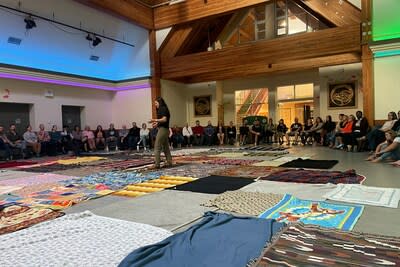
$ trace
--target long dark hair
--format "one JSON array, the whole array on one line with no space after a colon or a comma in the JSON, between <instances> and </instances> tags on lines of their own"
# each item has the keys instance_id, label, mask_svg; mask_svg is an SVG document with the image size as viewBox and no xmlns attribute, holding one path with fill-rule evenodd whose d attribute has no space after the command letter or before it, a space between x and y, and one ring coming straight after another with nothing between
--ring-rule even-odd
<instances>
[{"instance_id":1,"label":"long dark hair","mask_svg":"<svg viewBox=\"0 0 400 267\"><path fill-rule=\"evenodd\" d=\"M170 116L170 112L168 107L163 98L162 97L158 97L154 100L157 101L159 104L159 108L161 107L165 107L165 108L167 112L168 116Z\"/></svg>"}]
</instances>

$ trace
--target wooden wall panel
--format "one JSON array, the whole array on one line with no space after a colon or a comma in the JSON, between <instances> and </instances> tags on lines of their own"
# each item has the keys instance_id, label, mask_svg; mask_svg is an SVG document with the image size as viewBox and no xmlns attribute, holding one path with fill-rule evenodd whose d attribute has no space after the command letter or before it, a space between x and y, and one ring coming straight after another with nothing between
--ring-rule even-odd
<instances>
[{"instance_id":1,"label":"wooden wall panel","mask_svg":"<svg viewBox=\"0 0 400 267\"><path fill-rule=\"evenodd\" d=\"M356 24L361 22L361 11L346 0L340 1L337 0L333 1L311 0L301 0L302 3L331 22L336 26L344 26Z\"/></svg>"},{"instance_id":2,"label":"wooden wall panel","mask_svg":"<svg viewBox=\"0 0 400 267\"><path fill-rule=\"evenodd\" d=\"M232 79L240 77L247 77L265 75L272 75L306 70L335 65L355 63L360 62L360 53L346 53L342 54L318 57L308 59L303 59L284 61L271 65L271 67L261 62L245 64L238 67L232 66L232 67L222 71L216 71L192 76L185 79L180 79L181 82L190 83L205 82L210 81Z\"/></svg>"},{"instance_id":3,"label":"wooden wall panel","mask_svg":"<svg viewBox=\"0 0 400 267\"><path fill-rule=\"evenodd\" d=\"M169 58L174 57L180 48L187 39L191 34L193 30L194 26L192 25L186 25L182 27L176 26L175 26L164 41L163 44L159 49L161 58Z\"/></svg>"},{"instance_id":4,"label":"wooden wall panel","mask_svg":"<svg viewBox=\"0 0 400 267\"><path fill-rule=\"evenodd\" d=\"M154 25L156 29L160 29L170 27L174 25L184 23L195 20L220 14L229 12L246 7L271 1L272 0L187 0L187 1L179 4L162 6L154 9Z\"/></svg>"},{"instance_id":5,"label":"wooden wall panel","mask_svg":"<svg viewBox=\"0 0 400 267\"><path fill-rule=\"evenodd\" d=\"M347 53L360 52L360 24L347 27L342 27L324 30L311 33L307 33L270 40L242 45L209 52L205 52L172 58L161 61L162 79L171 79L215 72L225 71L233 67L246 71L250 71L243 67L252 64L261 62L267 66L270 64L274 65L284 61L296 60Z\"/></svg>"},{"instance_id":6,"label":"wooden wall panel","mask_svg":"<svg viewBox=\"0 0 400 267\"><path fill-rule=\"evenodd\" d=\"M124 0L74 0L86 5L106 11L124 18L141 26L148 29L154 29L153 18L153 11L152 9L141 4L135 1L128 2Z\"/></svg>"}]
</instances>

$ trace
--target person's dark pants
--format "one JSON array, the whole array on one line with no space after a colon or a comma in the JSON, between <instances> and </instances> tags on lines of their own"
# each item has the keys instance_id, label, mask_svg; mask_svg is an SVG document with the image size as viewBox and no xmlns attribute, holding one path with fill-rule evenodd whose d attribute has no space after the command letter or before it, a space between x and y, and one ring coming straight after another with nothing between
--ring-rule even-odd
<instances>
[{"instance_id":1,"label":"person's dark pants","mask_svg":"<svg viewBox=\"0 0 400 267\"><path fill-rule=\"evenodd\" d=\"M205 144L209 146L213 145L214 143L213 141L214 137L213 135L209 136L210 135L205 135Z\"/></svg>"},{"instance_id":2,"label":"person's dark pants","mask_svg":"<svg viewBox=\"0 0 400 267\"><path fill-rule=\"evenodd\" d=\"M80 140L76 140L75 138L72 142L72 144L73 150L75 155L78 156L80 155L80 151L83 145L83 142Z\"/></svg>"},{"instance_id":3,"label":"person's dark pants","mask_svg":"<svg viewBox=\"0 0 400 267\"><path fill-rule=\"evenodd\" d=\"M377 128L376 128L371 131L371 132L367 134L368 144L370 150L375 150L377 146L381 143L385 141L385 133Z\"/></svg>"},{"instance_id":4,"label":"person's dark pants","mask_svg":"<svg viewBox=\"0 0 400 267\"><path fill-rule=\"evenodd\" d=\"M4 142L1 138L0 140L0 150L4 150L5 152L5 157L8 158L12 155L12 153L10 145L5 143Z\"/></svg>"},{"instance_id":5,"label":"person's dark pants","mask_svg":"<svg viewBox=\"0 0 400 267\"><path fill-rule=\"evenodd\" d=\"M188 146L192 145L194 141L194 137L191 135L192 136L187 137L189 136L184 136L184 143L187 147Z\"/></svg>"},{"instance_id":6,"label":"person's dark pants","mask_svg":"<svg viewBox=\"0 0 400 267\"><path fill-rule=\"evenodd\" d=\"M200 135L200 136L195 135L194 137L194 141L195 145L200 146L202 146L204 142L204 135Z\"/></svg>"},{"instance_id":7,"label":"person's dark pants","mask_svg":"<svg viewBox=\"0 0 400 267\"><path fill-rule=\"evenodd\" d=\"M139 143L140 138L139 136L130 136L126 137L128 138L128 146L130 149L138 147L137 146L138 141Z\"/></svg>"},{"instance_id":8,"label":"person's dark pants","mask_svg":"<svg viewBox=\"0 0 400 267\"><path fill-rule=\"evenodd\" d=\"M169 133L169 129L160 126L156 137L154 148L155 158L155 167L157 168L161 167L160 166L161 157L160 159L161 149L163 149L167 162L168 165L172 165L172 158L169 147L169 143L168 139Z\"/></svg>"},{"instance_id":9,"label":"person's dark pants","mask_svg":"<svg viewBox=\"0 0 400 267\"><path fill-rule=\"evenodd\" d=\"M40 142L41 146L41 154L44 155L48 155L48 153L50 142L44 141L45 142Z\"/></svg>"},{"instance_id":10,"label":"person's dark pants","mask_svg":"<svg viewBox=\"0 0 400 267\"><path fill-rule=\"evenodd\" d=\"M184 140L183 136L178 134L179 135L172 135L172 142L174 147L178 147L181 146L184 141Z\"/></svg>"}]
</instances>

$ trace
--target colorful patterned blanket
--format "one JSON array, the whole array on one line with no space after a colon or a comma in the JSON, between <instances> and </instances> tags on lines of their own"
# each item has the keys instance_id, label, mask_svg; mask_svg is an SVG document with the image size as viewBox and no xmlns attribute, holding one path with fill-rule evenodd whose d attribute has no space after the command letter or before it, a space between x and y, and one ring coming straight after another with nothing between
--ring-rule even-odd
<instances>
[{"instance_id":1,"label":"colorful patterned blanket","mask_svg":"<svg viewBox=\"0 0 400 267\"><path fill-rule=\"evenodd\" d=\"M330 228L335 228L345 230L351 230L354 226L361 215L363 211L364 207L359 205L343 205L314 201L298 199L290 195L286 194L282 200L275 206L262 213L259 217L262 218L274 219L280 222L292 223L301 222L305 224L312 224Z\"/></svg>"},{"instance_id":2,"label":"colorful patterned blanket","mask_svg":"<svg viewBox=\"0 0 400 267\"><path fill-rule=\"evenodd\" d=\"M21 166L32 165L37 163L38 162L28 161L7 161L9 162L4 162L0 163L0 169L11 168L13 168Z\"/></svg>"},{"instance_id":3,"label":"colorful patterned blanket","mask_svg":"<svg viewBox=\"0 0 400 267\"><path fill-rule=\"evenodd\" d=\"M161 175L178 176L186 177L201 178L209 176L211 173L228 168L229 166L220 165L206 164L187 164L189 165L184 165L176 167L165 169L161 171L150 172L149 174Z\"/></svg>"},{"instance_id":4,"label":"colorful patterned blanket","mask_svg":"<svg viewBox=\"0 0 400 267\"><path fill-rule=\"evenodd\" d=\"M400 238L374 235L362 233L341 231L334 229L329 229L316 226L299 224L292 224L285 229L271 246L267 247L258 261L254 266L262 267L271 266L313 266L318 267L333 266L337 267L360 266L366 267L387 266L400 266Z\"/></svg>"},{"instance_id":5,"label":"colorful patterned blanket","mask_svg":"<svg viewBox=\"0 0 400 267\"><path fill-rule=\"evenodd\" d=\"M260 177L261 180L266 180L284 182L307 183L321 184L328 183L337 184L341 183L348 184L359 184L363 182L366 178L363 176L356 174L356 170L348 170L343 172L339 171L320 171L304 170L300 169L298 170L288 169L275 172L267 176Z\"/></svg>"},{"instance_id":6,"label":"colorful patterned blanket","mask_svg":"<svg viewBox=\"0 0 400 267\"><path fill-rule=\"evenodd\" d=\"M127 160L123 160L111 161L102 163L95 165L95 167L99 167L104 169L107 170L122 170L135 167L138 167L151 164L154 163L154 159L129 159Z\"/></svg>"},{"instance_id":7,"label":"colorful patterned blanket","mask_svg":"<svg viewBox=\"0 0 400 267\"><path fill-rule=\"evenodd\" d=\"M257 178L262 176L266 176L272 173L283 169L281 168L272 167L264 166L266 167L250 166L235 166L233 167L211 173L214 175L225 176L240 177L249 178Z\"/></svg>"},{"instance_id":8,"label":"colorful patterned blanket","mask_svg":"<svg viewBox=\"0 0 400 267\"><path fill-rule=\"evenodd\" d=\"M248 166L262 161L260 160L242 159L226 158L224 159L217 159L209 161L208 164L223 165L233 165Z\"/></svg>"},{"instance_id":9,"label":"colorful patterned blanket","mask_svg":"<svg viewBox=\"0 0 400 267\"><path fill-rule=\"evenodd\" d=\"M29 227L35 224L62 216L64 213L54 211L50 209L37 209L15 205L4 207L4 208L0 210L0 235L13 232L21 229Z\"/></svg>"},{"instance_id":10,"label":"colorful patterned blanket","mask_svg":"<svg viewBox=\"0 0 400 267\"><path fill-rule=\"evenodd\" d=\"M27 177L23 177L14 179L11 179L0 181L0 185L4 185L11 186L15 185L26 186L40 184L57 182L58 181L73 179L74 177L56 174L49 173L45 173L45 174L32 175Z\"/></svg>"}]
</instances>

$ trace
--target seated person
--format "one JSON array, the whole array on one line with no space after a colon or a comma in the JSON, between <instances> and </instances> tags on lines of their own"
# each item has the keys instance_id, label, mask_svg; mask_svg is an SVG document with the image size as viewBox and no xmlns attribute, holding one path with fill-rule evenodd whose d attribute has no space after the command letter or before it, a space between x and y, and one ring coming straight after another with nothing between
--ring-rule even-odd
<instances>
[{"instance_id":1,"label":"seated person","mask_svg":"<svg viewBox=\"0 0 400 267\"><path fill-rule=\"evenodd\" d=\"M172 129L172 138L171 136L173 147L176 147L181 148L184 141L184 138L179 127L176 125L174 125Z\"/></svg>"},{"instance_id":2,"label":"seated person","mask_svg":"<svg viewBox=\"0 0 400 267\"><path fill-rule=\"evenodd\" d=\"M295 136L295 140L294 140L293 144L297 145L298 141L298 138L302 130L302 125L299 121L297 117L294 119L294 123L290 126L290 131L286 133L287 146L288 145L290 145L290 136Z\"/></svg>"},{"instance_id":3,"label":"seated person","mask_svg":"<svg viewBox=\"0 0 400 267\"><path fill-rule=\"evenodd\" d=\"M231 120L228 127L227 128L227 132L226 130L227 134L228 144L230 145L234 145L236 141L236 136L237 134L236 127L234 126L232 121Z\"/></svg>"},{"instance_id":4,"label":"seated person","mask_svg":"<svg viewBox=\"0 0 400 267\"><path fill-rule=\"evenodd\" d=\"M48 154L48 147L50 143L50 136L48 132L44 130L46 129L45 128L44 124L40 124L39 126L39 130L37 134L38 139L38 143L39 141L41 145L41 151L45 153L46 154Z\"/></svg>"},{"instance_id":5,"label":"seated person","mask_svg":"<svg viewBox=\"0 0 400 267\"><path fill-rule=\"evenodd\" d=\"M305 145L310 142L309 139L312 138L312 135L310 131L313 126L313 122L311 118L309 118L304 126L304 128L300 135L302 144Z\"/></svg>"},{"instance_id":6,"label":"seated person","mask_svg":"<svg viewBox=\"0 0 400 267\"><path fill-rule=\"evenodd\" d=\"M7 137L4 131L4 127L0 125L0 150L4 150L5 152L5 156L6 160L9 160L13 158L12 152L11 149L11 143L9 139Z\"/></svg>"},{"instance_id":7,"label":"seated person","mask_svg":"<svg viewBox=\"0 0 400 267\"><path fill-rule=\"evenodd\" d=\"M242 125L239 129L239 141L240 145L245 145L246 143L247 138L249 133L248 121L246 120L244 120Z\"/></svg>"},{"instance_id":8,"label":"seated person","mask_svg":"<svg viewBox=\"0 0 400 267\"><path fill-rule=\"evenodd\" d=\"M273 138L276 132L276 127L274 123L272 118L269 118L268 122L265 127L266 142L269 144L272 144L273 142Z\"/></svg>"},{"instance_id":9,"label":"seated person","mask_svg":"<svg viewBox=\"0 0 400 267\"><path fill-rule=\"evenodd\" d=\"M186 123L182 130L182 134L184 138L184 141L186 145L186 147L192 146L194 138L193 133L193 131L191 127Z\"/></svg>"},{"instance_id":10,"label":"seated person","mask_svg":"<svg viewBox=\"0 0 400 267\"><path fill-rule=\"evenodd\" d=\"M137 146L138 141L139 143L140 137L140 128L138 127L137 126L136 122L132 122L132 128L130 128L128 135L128 143L129 149L131 149Z\"/></svg>"},{"instance_id":11,"label":"seated person","mask_svg":"<svg viewBox=\"0 0 400 267\"><path fill-rule=\"evenodd\" d=\"M41 149L41 145L39 141L38 143L38 139L36 133L33 132L32 129L31 125L28 125L26 129L26 131L23 135L23 137L25 141L27 146L32 148L33 151L36 155L38 158L40 155Z\"/></svg>"},{"instance_id":12,"label":"seated person","mask_svg":"<svg viewBox=\"0 0 400 267\"><path fill-rule=\"evenodd\" d=\"M396 161L396 160L400 160L400 136L396 136L396 132L392 131L394 130L390 130L386 132L385 131L385 135L386 141L378 145L374 154L367 159L373 162L378 162L382 161L386 159L390 159Z\"/></svg>"},{"instance_id":13,"label":"seated person","mask_svg":"<svg viewBox=\"0 0 400 267\"><path fill-rule=\"evenodd\" d=\"M204 141L204 129L200 124L199 120L196 120L196 125L192 128L194 136L194 143L199 146L203 145Z\"/></svg>"},{"instance_id":14,"label":"seated person","mask_svg":"<svg viewBox=\"0 0 400 267\"><path fill-rule=\"evenodd\" d=\"M49 145L49 149L48 153L49 155L53 155L57 154L58 151L62 150L62 141L61 143L62 138L61 134L57 129L57 125L53 125L51 131L49 132L50 140ZM65 151L64 149L63 153Z\"/></svg>"},{"instance_id":15,"label":"seated person","mask_svg":"<svg viewBox=\"0 0 400 267\"><path fill-rule=\"evenodd\" d=\"M145 151L147 150L147 146L149 145L149 134L150 132L148 128L147 130L147 125L146 123L142 123L142 128L140 130L140 139L137 145L137 150L139 150L139 145L142 144Z\"/></svg>"},{"instance_id":16,"label":"seated person","mask_svg":"<svg viewBox=\"0 0 400 267\"><path fill-rule=\"evenodd\" d=\"M76 125L75 124L74 129L71 134L72 136L72 146L74 151L74 155L79 156L81 147L83 146L83 142L87 140L87 138L84 138L83 135L82 131L81 131L79 126ZM90 131L90 128L89 129Z\"/></svg>"},{"instance_id":17,"label":"seated person","mask_svg":"<svg viewBox=\"0 0 400 267\"><path fill-rule=\"evenodd\" d=\"M353 126L353 131L351 135L350 145L353 147L353 146L357 145L357 148L359 152L362 148L362 142L361 137L366 137L368 130L369 126L368 121L363 115L361 111L357 111L356 114L356 119Z\"/></svg>"},{"instance_id":18,"label":"seated person","mask_svg":"<svg viewBox=\"0 0 400 267\"><path fill-rule=\"evenodd\" d=\"M106 147L106 135L101 125L98 125L94 133L95 139L96 148L97 147Z\"/></svg>"},{"instance_id":19,"label":"seated person","mask_svg":"<svg viewBox=\"0 0 400 267\"><path fill-rule=\"evenodd\" d=\"M388 113L388 120L380 127L376 127L369 132L366 137L362 138L359 140L367 139L368 141L368 145L370 150L375 150L378 144L382 143L384 141L385 137L385 132L386 132L392 129L397 120L397 116L395 112L394 113L393 111Z\"/></svg>"},{"instance_id":20,"label":"seated person","mask_svg":"<svg viewBox=\"0 0 400 267\"><path fill-rule=\"evenodd\" d=\"M63 129L60 134L61 136L61 147L62 153L66 154L69 149L73 148L72 141L72 134L69 130L69 126L65 125L64 127L63 125Z\"/></svg>"},{"instance_id":21,"label":"seated person","mask_svg":"<svg viewBox=\"0 0 400 267\"><path fill-rule=\"evenodd\" d=\"M215 127L213 126L212 125L210 120L209 120L207 125L204 129L205 144L209 146L213 145L214 143Z\"/></svg>"},{"instance_id":22,"label":"seated person","mask_svg":"<svg viewBox=\"0 0 400 267\"><path fill-rule=\"evenodd\" d=\"M110 143L114 144L114 147L117 142L118 144L119 134L118 130L116 130L113 123L112 122L109 126L108 132L107 133L106 142L107 146L106 147L108 148Z\"/></svg>"},{"instance_id":23,"label":"seated person","mask_svg":"<svg viewBox=\"0 0 400 267\"><path fill-rule=\"evenodd\" d=\"M7 137L10 142L10 144L11 148L15 148L19 149L23 158L25 158L26 154L25 156L26 143L23 138L20 134L16 132L16 126L15 124L11 124L9 128L9 130L7 134Z\"/></svg>"},{"instance_id":24,"label":"seated person","mask_svg":"<svg viewBox=\"0 0 400 267\"><path fill-rule=\"evenodd\" d=\"M85 126L84 132L83 130L82 132L82 136L81 140L84 145L84 148L86 152L89 151L94 151L96 150L95 137L94 133L91 130L89 126Z\"/></svg>"},{"instance_id":25,"label":"seated person","mask_svg":"<svg viewBox=\"0 0 400 267\"><path fill-rule=\"evenodd\" d=\"M217 129L217 136L219 143L219 145L223 145L224 143L225 133L225 129L222 121L221 120L218 124Z\"/></svg>"},{"instance_id":26,"label":"seated person","mask_svg":"<svg viewBox=\"0 0 400 267\"><path fill-rule=\"evenodd\" d=\"M321 137L321 143L325 145L329 145L329 147L332 147L334 145L335 137L335 133L336 123L332 121L332 117L330 115L326 115L326 120L322 128Z\"/></svg>"},{"instance_id":27,"label":"seated person","mask_svg":"<svg viewBox=\"0 0 400 267\"><path fill-rule=\"evenodd\" d=\"M252 127L251 126L250 133L252 133L254 137L254 146L259 145L259 143L262 138L262 127L259 120L255 120Z\"/></svg>"},{"instance_id":28,"label":"seated person","mask_svg":"<svg viewBox=\"0 0 400 267\"><path fill-rule=\"evenodd\" d=\"M347 150L347 144L350 142L348 141L351 137L351 135L354 123L355 117L352 115L348 115L350 116L345 116L344 120L346 121L344 128L341 128L341 132L338 134L336 134L336 138L339 144L339 145L335 147L338 149L343 149Z\"/></svg>"},{"instance_id":29,"label":"seated person","mask_svg":"<svg viewBox=\"0 0 400 267\"><path fill-rule=\"evenodd\" d=\"M285 135L288 129L286 125L285 124L283 119L280 119L276 129L277 131L278 141L281 146L284 142L284 140L283 138Z\"/></svg>"},{"instance_id":30,"label":"seated person","mask_svg":"<svg viewBox=\"0 0 400 267\"><path fill-rule=\"evenodd\" d=\"M118 144L119 148L123 150L124 149L128 148L129 144L128 143L128 136L129 130L128 132L127 128L125 124L121 126L123 127L122 128L119 132L119 137Z\"/></svg>"}]
</instances>

